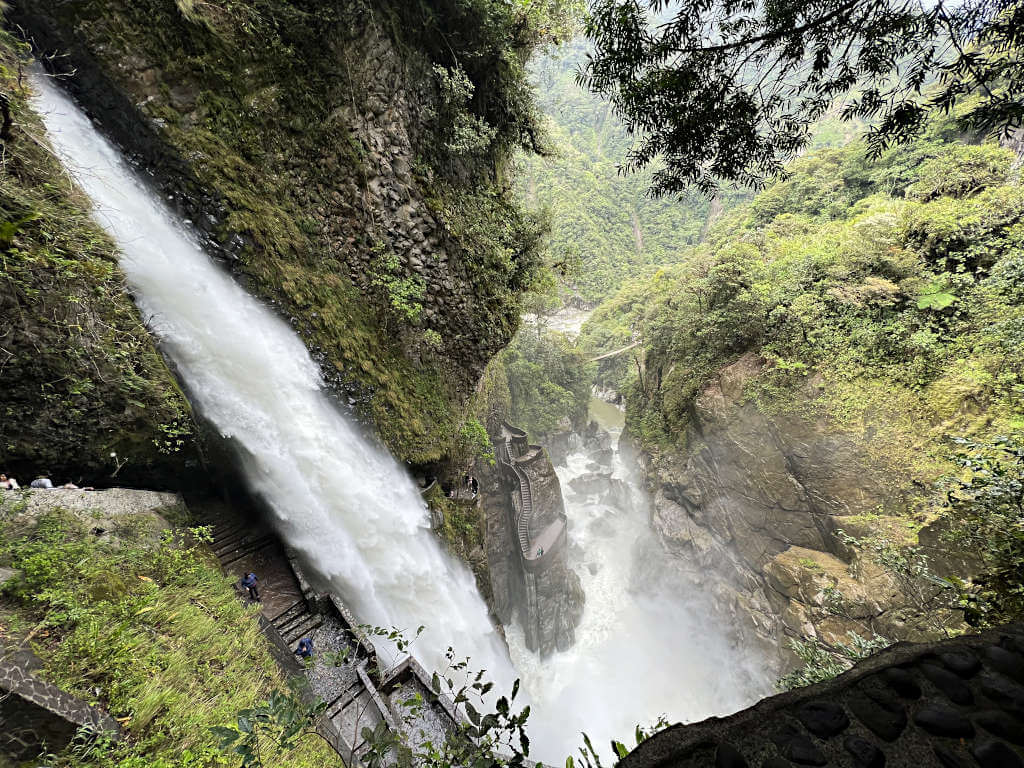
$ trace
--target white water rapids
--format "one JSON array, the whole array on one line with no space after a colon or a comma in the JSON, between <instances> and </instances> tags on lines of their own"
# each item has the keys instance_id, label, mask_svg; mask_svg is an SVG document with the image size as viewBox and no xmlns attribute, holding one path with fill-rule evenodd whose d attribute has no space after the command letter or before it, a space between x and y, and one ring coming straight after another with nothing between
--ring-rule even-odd
<instances>
[{"instance_id":1,"label":"white water rapids","mask_svg":"<svg viewBox=\"0 0 1024 768\"><path fill-rule=\"evenodd\" d=\"M610 462L606 453L579 441L570 452L565 466L556 466L569 520L570 562L580 575L587 600L574 647L543 660L526 650L522 632L517 625L507 632L512 657L532 702L530 734L537 747L535 758L558 764L582 745L581 732L586 732L602 757L611 758L609 741L616 738L632 748L636 726L650 727L663 715L669 722L691 722L740 710L772 690L760 659L737 648L708 600L673 576L673 557L664 551L649 525L649 500L638 475L638 469L617 447L621 424L610 422L608 415L618 413L614 406L598 401L591 404L591 414L611 432L613 449ZM628 488L618 499L573 492L571 481L593 472L610 472Z\"/></svg>"},{"instance_id":2,"label":"white water rapids","mask_svg":"<svg viewBox=\"0 0 1024 768\"><path fill-rule=\"evenodd\" d=\"M239 445L246 480L271 508L279 532L368 624L428 629L413 650L427 667L442 668L449 643L507 692L515 673L467 569L444 553L430 531L425 507L407 473L385 452L368 443L334 406L304 345L288 325L246 292L205 255L190 231L137 176L69 98L48 79L36 75L37 106L56 152L94 203L96 219L121 247L121 265L141 310L185 384L195 406L219 432ZM559 764L580 744L580 732L586 730L605 754L611 737L630 742L633 727L666 715L672 721L697 719L738 709L766 690L714 624L699 595L680 595L663 585L631 590L637 564L652 558L645 496L616 450L613 461L615 474L630 481L630 502L620 509L567 493L571 541L588 600L575 647L543 661L524 650L518 628L509 627L510 644L534 712L529 721L535 757ZM587 470L590 457L578 450L559 471L563 486Z\"/></svg>"},{"instance_id":3,"label":"white water rapids","mask_svg":"<svg viewBox=\"0 0 1024 768\"><path fill-rule=\"evenodd\" d=\"M428 629L415 645L415 653L428 668L442 669L448 644L507 690L514 676L507 654L489 621L485 605L467 568L446 555L430 531L425 505L407 473L387 453L369 444L334 406L304 345L288 325L248 294L204 253L191 233L141 180L68 97L46 77L35 75L36 104L56 152L94 204L96 219L121 247L121 264L141 311L158 336L200 413L241 449L246 480L272 509L278 529L366 623L415 631L421 624Z\"/></svg>"}]
</instances>

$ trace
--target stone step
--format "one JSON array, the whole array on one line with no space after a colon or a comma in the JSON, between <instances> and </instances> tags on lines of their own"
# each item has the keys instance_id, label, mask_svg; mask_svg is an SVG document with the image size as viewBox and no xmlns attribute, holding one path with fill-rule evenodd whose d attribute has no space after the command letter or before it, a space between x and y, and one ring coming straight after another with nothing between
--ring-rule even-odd
<instances>
[{"instance_id":1,"label":"stone step","mask_svg":"<svg viewBox=\"0 0 1024 768\"><path fill-rule=\"evenodd\" d=\"M333 719L337 715L365 690L361 680L357 679L341 691L343 692L330 702L324 713L328 719Z\"/></svg>"},{"instance_id":2,"label":"stone step","mask_svg":"<svg viewBox=\"0 0 1024 768\"><path fill-rule=\"evenodd\" d=\"M272 536L266 536L246 543L242 546L228 553L218 556L223 566L229 565L259 550L276 544L276 539Z\"/></svg>"},{"instance_id":3,"label":"stone step","mask_svg":"<svg viewBox=\"0 0 1024 768\"><path fill-rule=\"evenodd\" d=\"M286 617L274 625L283 636L291 630L307 621L313 614L303 605L299 610Z\"/></svg>"},{"instance_id":4,"label":"stone step","mask_svg":"<svg viewBox=\"0 0 1024 768\"><path fill-rule=\"evenodd\" d=\"M259 541L260 537L248 536L244 536L222 545L215 543L214 550L214 554L220 559L233 554L234 553L245 549L255 542Z\"/></svg>"},{"instance_id":5,"label":"stone step","mask_svg":"<svg viewBox=\"0 0 1024 768\"><path fill-rule=\"evenodd\" d=\"M248 536L252 536L252 531L244 526L232 532L225 536L221 537L215 537L212 546L215 552L227 551L231 547L242 541Z\"/></svg>"},{"instance_id":6,"label":"stone step","mask_svg":"<svg viewBox=\"0 0 1024 768\"><path fill-rule=\"evenodd\" d=\"M301 638L309 635L318 627L322 625L324 619L319 615L311 615L307 621L303 623L295 625L293 628L282 634L286 642L290 645Z\"/></svg>"},{"instance_id":7,"label":"stone step","mask_svg":"<svg viewBox=\"0 0 1024 768\"><path fill-rule=\"evenodd\" d=\"M273 625L278 629L299 614L306 610L306 604L304 599L300 599L283 610L278 613L275 617L270 620Z\"/></svg>"},{"instance_id":8,"label":"stone step","mask_svg":"<svg viewBox=\"0 0 1024 768\"><path fill-rule=\"evenodd\" d=\"M231 535L238 531L242 531L250 529L253 525L243 520L234 520L227 522L218 524L213 527L211 533L215 540L219 540Z\"/></svg>"}]
</instances>

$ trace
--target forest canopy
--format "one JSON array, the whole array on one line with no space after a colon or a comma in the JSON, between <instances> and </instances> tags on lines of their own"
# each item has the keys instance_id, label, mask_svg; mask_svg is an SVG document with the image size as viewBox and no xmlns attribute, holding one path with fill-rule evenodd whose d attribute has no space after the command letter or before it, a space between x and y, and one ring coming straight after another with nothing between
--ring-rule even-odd
<instances>
[{"instance_id":1,"label":"forest canopy","mask_svg":"<svg viewBox=\"0 0 1024 768\"><path fill-rule=\"evenodd\" d=\"M931 114L945 113L969 96L973 106L962 117L970 130L1007 136L1022 125L1024 76L1020 47L1024 33L1024 3L1019 0L968 0L954 4L916 0L784 0L766 4L735 0L685 1L677 5L666 0L594 0L586 29L595 49L580 74L580 82L609 100L636 142L623 161L625 170L643 169L659 158L665 164L654 173L650 191L655 195L683 193L691 184L708 194L725 181L756 187L783 172L785 163L809 145L814 122L834 110L845 119L866 119L871 125L866 137L873 158L889 147L920 136Z\"/></svg>"}]
</instances>

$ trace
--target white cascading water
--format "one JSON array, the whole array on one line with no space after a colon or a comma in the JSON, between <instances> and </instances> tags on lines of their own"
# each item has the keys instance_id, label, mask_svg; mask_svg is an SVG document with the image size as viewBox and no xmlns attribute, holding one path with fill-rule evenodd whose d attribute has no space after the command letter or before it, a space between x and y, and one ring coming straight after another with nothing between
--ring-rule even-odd
<instances>
[{"instance_id":1,"label":"white cascading water","mask_svg":"<svg viewBox=\"0 0 1024 768\"><path fill-rule=\"evenodd\" d=\"M488 620L486 607L467 568L444 553L430 531L425 507L413 482L390 455L365 441L326 395L319 371L298 336L270 310L250 296L205 254L190 232L138 177L70 99L47 76L34 75L35 101L57 153L93 202L97 220L121 247L121 264L144 316L157 333L201 414L242 449L246 481L272 508L280 533L352 607L362 622L414 631L421 624L428 628L412 650L428 668L443 669L445 649L452 643L458 656L471 656L473 668L485 668L497 687L508 689L514 676L506 651Z\"/></svg>"},{"instance_id":2,"label":"white cascading water","mask_svg":"<svg viewBox=\"0 0 1024 768\"><path fill-rule=\"evenodd\" d=\"M629 486L625 498L600 500L598 495L576 494L570 482L594 470L596 453L578 443L563 466L556 467L563 493L569 525L570 561L581 577L587 601L574 646L543 661L526 649L521 628L510 626L507 635L512 657L532 704L530 735L537 748L533 757L559 765L582 745L581 732L586 732L602 757L611 758L611 738L633 747L635 726L650 727L663 715L669 722L692 722L737 711L772 691L763 660L754 652L748 656L730 640L728 630L706 597L673 578L673 557L664 551L649 525L649 500L638 475L638 468L615 447L610 464L601 467ZM605 421L616 447L621 425ZM595 401L594 407L617 413L614 406Z\"/></svg>"}]
</instances>

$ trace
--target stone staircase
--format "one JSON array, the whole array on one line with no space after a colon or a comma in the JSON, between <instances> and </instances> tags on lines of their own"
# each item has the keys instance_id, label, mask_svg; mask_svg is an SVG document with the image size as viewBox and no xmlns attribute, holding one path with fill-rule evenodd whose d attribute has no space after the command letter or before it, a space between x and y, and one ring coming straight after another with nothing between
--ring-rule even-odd
<instances>
[{"instance_id":1,"label":"stone staircase","mask_svg":"<svg viewBox=\"0 0 1024 768\"><path fill-rule=\"evenodd\" d=\"M525 473L518 467L513 459L511 447L511 438L506 436L503 448L502 462L512 470L519 482L520 509L516 522L517 534L523 555L529 557L531 548L530 527L533 515L533 498L529 480Z\"/></svg>"},{"instance_id":2,"label":"stone staircase","mask_svg":"<svg viewBox=\"0 0 1024 768\"><path fill-rule=\"evenodd\" d=\"M430 678L411 657L390 671L380 671L373 644L363 634L355 617L336 596L317 592L310 586L295 558L281 544L274 533L255 514L247 520L235 508L219 507L207 511L205 517L212 521L212 548L226 572L238 577L250 571L257 573L265 631L272 642L279 662L292 674L304 673L309 683L310 697L328 702L318 730L332 745L348 768L359 768L370 746L363 737L364 728L375 729L382 721L390 730L403 732L410 741L422 730L442 738L458 716L451 708L427 707L415 726L408 729L387 692L413 690L430 699ZM337 657L327 663L297 664L293 651L299 639L312 637L318 660L330 655ZM245 590L237 583L238 594L248 600Z\"/></svg>"},{"instance_id":3,"label":"stone staircase","mask_svg":"<svg viewBox=\"0 0 1024 768\"><path fill-rule=\"evenodd\" d=\"M331 722L348 744L352 744L351 751L361 759L370 746L363 737L363 728L375 729L384 718L374 700L371 689L367 687L364 673L351 682L328 706L324 716Z\"/></svg>"},{"instance_id":4,"label":"stone staircase","mask_svg":"<svg viewBox=\"0 0 1024 768\"><path fill-rule=\"evenodd\" d=\"M277 545L277 539L269 530L262 526L244 522L229 522L213 528L213 551L224 568L263 549Z\"/></svg>"}]
</instances>

